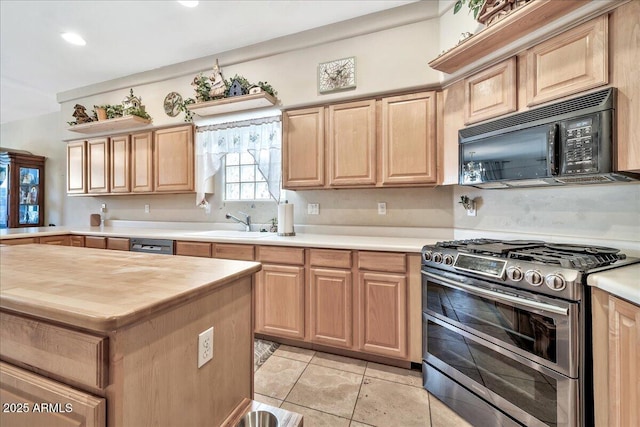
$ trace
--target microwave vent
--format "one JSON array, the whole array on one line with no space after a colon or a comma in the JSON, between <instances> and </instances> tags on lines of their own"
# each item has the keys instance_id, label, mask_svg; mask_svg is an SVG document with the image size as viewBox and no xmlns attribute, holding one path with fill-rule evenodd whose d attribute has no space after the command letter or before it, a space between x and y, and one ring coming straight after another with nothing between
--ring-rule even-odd
<instances>
[{"instance_id":1,"label":"microwave vent","mask_svg":"<svg viewBox=\"0 0 640 427\"><path fill-rule=\"evenodd\" d=\"M604 90L596 92L553 104L533 109L527 111L474 126L468 127L460 130L459 134L461 138L465 139L480 135L487 135L497 131L516 130L543 124L556 120L560 120L566 115L570 115L574 116L576 112L584 110L585 115L592 112L607 110L614 108L613 97L614 88L609 88Z\"/></svg>"}]
</instances>

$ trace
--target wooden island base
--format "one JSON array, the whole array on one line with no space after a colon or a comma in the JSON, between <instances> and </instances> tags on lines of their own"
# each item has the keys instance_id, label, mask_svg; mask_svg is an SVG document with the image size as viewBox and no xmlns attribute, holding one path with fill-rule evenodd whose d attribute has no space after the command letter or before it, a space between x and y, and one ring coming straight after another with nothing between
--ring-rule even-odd
<instances>
[{"instance_id":1,"label":"wooden island base","mask_svg":"<svg viewBox=\"0 0 640 427\"><path fill-rule=\"evenodd\" d=\"M253 274L260 269L260 263L128 253L67 247L55 248L44 245L1 247L0 350L0 402L16 412L0 412L0 423L3 427L44 425L59 426L220 426L244 400L253 397L253 367L252 296ZM213 360L198 368L198 334L214 326ZM32 408L41 403L52 403L58 410L48 414L34 413ZM24 256L32 259L26 274L17 270ZM23 412L16 411L21 403Z\"/></svg>"}]
</instances>

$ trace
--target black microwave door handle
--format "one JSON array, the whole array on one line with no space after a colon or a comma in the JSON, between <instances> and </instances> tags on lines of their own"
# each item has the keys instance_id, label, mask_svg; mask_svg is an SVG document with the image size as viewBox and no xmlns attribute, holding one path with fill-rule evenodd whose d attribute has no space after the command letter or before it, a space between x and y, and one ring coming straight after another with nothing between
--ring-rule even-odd
<instances>
[{"instance_id":1,"label":"black microwave door handle","mask_svg":"<svg viewBox=\"0 0 640 427\"><path fill-rule=\"evenodd\" d=\"M557 176L559 173L559 162L561 146L560 141L560 127L557 123L550 126L548 139L548 165L549 171L552 176Z\"/></svg>"}]
</instances>

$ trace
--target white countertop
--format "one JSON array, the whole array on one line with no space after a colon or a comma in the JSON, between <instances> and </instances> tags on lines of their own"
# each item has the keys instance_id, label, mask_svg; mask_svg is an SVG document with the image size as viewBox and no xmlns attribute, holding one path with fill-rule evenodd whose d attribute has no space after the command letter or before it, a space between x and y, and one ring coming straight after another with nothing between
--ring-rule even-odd
<instances>
[{"instance_id":1,"label":"white countertop","mask_svg":"<svg viewBox=\"0 0 640 427\"><path fill-rule=\"evenodd\" d=\"M589 286L596 287L640 306L640 263L628 266L589 275L586 279Z\"/></svg>"}]
</instances>

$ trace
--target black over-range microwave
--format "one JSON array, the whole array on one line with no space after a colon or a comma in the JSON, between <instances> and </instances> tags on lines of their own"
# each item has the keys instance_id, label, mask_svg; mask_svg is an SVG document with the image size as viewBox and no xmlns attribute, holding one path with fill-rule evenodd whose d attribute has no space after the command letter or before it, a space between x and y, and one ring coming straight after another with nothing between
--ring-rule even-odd
<instances>
[{"instance_id":1,"label":"black over-range microwave","mask_svg":"<svg viewBox=\"0 0 640 427\"><path fill-rule=\"evenodd\" d=\"M638 176L615 172L613 167L615 123L616 88L608 88L603 90L465 128L459 131L460 184L484 188L501 188L575 184L587 184L636 181Z\"/></svg>"}]
</instances>

